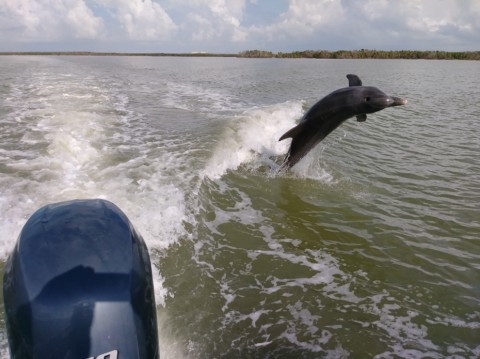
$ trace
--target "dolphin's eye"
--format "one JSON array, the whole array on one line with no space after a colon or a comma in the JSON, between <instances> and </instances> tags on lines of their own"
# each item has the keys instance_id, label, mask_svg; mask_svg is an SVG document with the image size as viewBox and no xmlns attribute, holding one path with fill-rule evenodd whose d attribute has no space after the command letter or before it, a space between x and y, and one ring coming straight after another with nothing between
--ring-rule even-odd
<instances>
[{"instance_id":1,"label":"dolphin's eye","mask_svg":"<svg viewBox=\"0 0 480 359\"><path fill-rule=\"evenodd\" d=\"M370 101L370 97L365 97L365 102L369 102Z\"/></svg>"}]
</instances>

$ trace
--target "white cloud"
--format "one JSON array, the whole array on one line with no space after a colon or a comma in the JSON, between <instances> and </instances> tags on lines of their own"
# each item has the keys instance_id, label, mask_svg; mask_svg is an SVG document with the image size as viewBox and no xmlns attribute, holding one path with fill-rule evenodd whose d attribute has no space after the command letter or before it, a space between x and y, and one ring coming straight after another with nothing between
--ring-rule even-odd
<instances>
[{"instance_id":1,"label":"white cloud","mask_svg":"<svg viewBox=\"0 0 480 359\"><path fill-rule=\"evenodd\" d=\"M162 48L172 51L187 51L195 49L210 51L239 51L251 48L258 48L275 51L290 51L312 49L356 49L360 48L401 49L478 50L480 34L480 0L279 0L262 2L255 0L0 0L0 49L9 51L6 44L24 43L29 44L52 42L69 44L68 49L74 48L75 41L80 40L82 45L91 43L93 48L114 48L120 51L138 50L147 51L157 51L159 41L163 42Z\"/></svg>"},{"instance_id":2,"label":"white cloud","mask_svg":"<svg viewBox=\"0 0 480 359\"><path fill-rule=\"evenodd\" d=\"M248 32L247 30L240 27L236 28L233 31L232 38L231 36L232 41L242 43L246 42L248 39Z\"/></svg>"},{"instance_id":3,"label":"white cloud","mask_svg":"<svg viewBox=\"0 0 480 359\"><path fill-rule=\"evenodd\" d=\"M83 0L75 0L70 3L65 9L66 15L66 22L73 30L73 36L77 38L88 38L93 39L100 35L104 30L103 26L103 22L101 18L94 16L92 12L86 5Z\"/></svg>"},{"instance_id":4,"label":"white cloud","mask_svg":"<svg viewBox=\"0 0 480 359\"><path fill-rule=\"evenodd\" d=\"M98 0L97 2L109 9L120 24L124 32L127 36L129 40L137 40L141 41L152 40L162 40L167 38L177 30L177 26L161 6L157 3L151 0ZM112 37L116 37L112 32Z\"/></svg>"},{"instance_id":5,"label":"white cloud","mask_svg":"<svg viewBox=\"0 0 480 359\"><path fill-rule=\"evenodd\" d=\"M170 0L172 6L180 7L184 9L189 9L186 11L201 12L204 14L210 14L212 15L223 23L230 24L234 26L239 26L245 9L246 4L246 0Z\"/></svg>"},{"instance_id":6,"label":"white cloud","mask_svg":"<svg viewBox=\"0 0 480 359\"><path fill-rule=\"evenodd\" d=\"M336 48L383 48L388 49L411 48L442 48L455 46L461 48L468 44L461 39L480 33L480 0L412 0L398 1L376 0L337 0L309 1L291 0L288 11L282 15L281 21L270 25L264 29L257 29L257 33L261 35L266 29L272 39L281 36L286 39L296 38L315 45L310 48L318 48L327 45ZM473 46L470 40L469 47Z\"/></svg>"},{"instance_id":7,"label":"white cloud","mask_svg":"<svg viewBox=\"0 0 480 359\"><path fill-rule=\"evenodd\" d=\"M245 28L241 25L246 5L246 0L171 0L171 4L177 8L181 7L187 15L182 22L182 29L186 37L189 37L195 41L210 41L214 39L218 41L233 42L244 42L247 38L247 34Z\"/></svg>"},{"instance_id":8,"label":"white cloud","mask_svg":"<svg viewBox=\"0 0 480 359\"><path fill-rule=\"evenodd\" d=\"M285 22L303 23L307 28L314 29L322 25L335 23L338 19L342 17L344 12L341 1L337 0L290 0L288 11L283 16Z\"/></svg>"},{"instance_id":9,"label":"white cloud","mask_svg":"<svg viewBox=\"0 0 480 359\"><path fill-rule=\"evenodd\" d=\"M82 0L19 0L15 1L9 0L0 0L0 38L11 41L11 35L21 41L56 41L71 37L76 38L89 39L98 38L104 30L103 21L100 17L95 16Z\"/></svg>"},{"instance_id":10,"label":"white cloud","mask_svg":"<svg viewBox=\"0 0 480 359\"><path fill-rule=\"evenodd\" d=\"M276 23L267 26L263 29L257 29L257 32L262 32L266 30L270 35L279 34L282 36L291 37L307 36L324 27L329 26L342 18L344 11L340 1L330 0L307 0L303 1L299 0L291 0L287 11L280 15L280 21Z\"/></svg>"},{"instance_id":11,"label":"white cloud","mask_svg":"<svg viewBox=\"0 0 480 359\"><path fill-rule=\"evenodd\" d=\"M214 38L217 34L213 25L211 21L204 17L194 13L190 13L188 16L189 29L193 30L191 33L191 38L196 41L208 41Z\"/></svg>"},{"instance_id":12,"label":"white cloud","mask_svg":"<svg viewBox=\"0 0 480 359\"><path fill-rule=\"evenodd\" d=\"M476 0L419 0L399 1L371 0L367 1L351 0L354 4L350 10L349 18L353 19L352 8L359 16L356 21L357 29L360 34L365 34L369 40L378 40L382 44L388 43L387 36L394 36L389 39L397 41L395 48L406 48L443 49L447 47L453 50L468 49L464 41L465 37L471 37L473 33L478 35L480 28L480 3ZM472 49L472 42L468 46ZM367 20L362 23L362 19Z\"/></svg>"},{"instance_id":13,"label":"white cloud","mask_svg":"<svg viewBox=\"0 0 480 359\"><path fill-rule=\"evenodd\" d=\"M364 14L368 20L373 20L378 19L384 17L385 13L388 13L390 3L386 0L367 0L358 4L361 7L357 9Z\"/></svg>"},{"instance_id":14,"label":"white cloud","mask_svg":"<svg viewBox=\"0 0 480 359\"><path fill-rule=\"evenodd\" d=\"M263 37L269 41L275 42L280 41L287 42L293 42L313 37L314 42L318 43L317 33L331 31L336 24L342 23L345 11L340 0L290 0L288 8L285 12L280 15L277 22L263 26L253 26L249 29L253 37Z\"/></svg>"},{"instance_id":15,"label":"white cloud","mask_svg":"<svg viewBox=\"0 0 480 359\"><path fill-rule=\"evenodd\" d=\"M243 0L230 1L224 0L210 0L206 2L213 14L214 14L223 22L231 25L236 28L240 27L241 20L245 6L245 1Z\"/></svg>"},{"instance_id":16,"label":"white cloud","mask_svg":"<svg viewBox=\"0 0 480 359\"><path fill-rule=\"evenodd\" d=\"M455 16L454 14L458 12L456 1L445 0L441 3L433 4L427 1L423 2L416 1L412 2L409 8L409 11L404 14L403 18L407 28L411 30L426 33L434 33L438 32L440 28L449 24L453 25L455 22Z\"/></svg>"},{"instance_id":17,"label":"white cloud","mask_svg":"<svg viewBox=\"0 0 480 359\"><path fill-rule=\"evenodd\" d=\"M263 48L274 50L276 46L293 50L314 49L382 48L386 49L415 48L439 48L450 47L475 46L470 42L462 42L461 38L478 36L480 31L480 0L410 0L400 1L378 0L289 0L287 9L268 24L247 26L242 23L247 6L247 0L170 0L171 7L181 8L189 16L182 20L182 32L185 38L189 37L197 42L215 40L229 46L236 42L245 47L255 47L260 43ZM248 0L252 5L256 1Z\"/></svg>"}]
</instances>

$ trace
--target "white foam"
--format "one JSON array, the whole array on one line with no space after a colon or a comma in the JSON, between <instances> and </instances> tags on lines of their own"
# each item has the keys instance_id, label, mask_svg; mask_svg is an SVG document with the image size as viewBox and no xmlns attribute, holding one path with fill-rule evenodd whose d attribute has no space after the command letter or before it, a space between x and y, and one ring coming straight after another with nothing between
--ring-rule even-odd
<instances>
[{"instance_id":1,"label":"white foam","mask_svg":"<svg viewBox=\"0 0 480 359\"><path fill-rule=\"evenodd\" d=\"M337 182L332 175L322 164L319 159L322 155L318 154L323 152L320 144L319 146L313 149L300 161L290 170L297 176L302 178L306 178L316 180L326 183L335 184Z\"/></svg>"},{"instance_id":2,"label":"white foam","mask_svg":"<svg viewBox=\"0 0 480 359\"><path fill-rule=\"evenodd\" d=\"M287 139L281 141L277 140L288 130L296 125L298 120L303 114L303 101L290 101L265 107L252 108L239 115L235 116L233 120L227 124L215 150L204 171L204 175L217 180L230 170L237 170L244 165L251 170L256 170L265 166L271 169L270 174L276 175L280 164L288 150L291 140ZM319 145L291 169L290 175L317 180L327 183L336 183L333 177L319 161L319 152L323 150Z\"/></svg>"},{"instance_id":3,"label":"white foam","mask_svg":"<svg viewBox=\"0 0 480 359\"><path fill-rule=\"evenodd\" d=\"M184 347L183 342L179 341L178 338L169 335L172 320L165 311L159 313L157 310L157 319L159 347L159 354L160 358L165 359L186 359L188 358L184 353L185 348ZM194 352L196 348L194 343L189 342L186 349L190 352Z\"/></svg>"},{"instance_id":4,"label":"white foam","mask_svg":"<svg viewBox=\"0 0 480 359\"><path fill-rule=\"evenodd\" d=\"M233 109L238 110L241 108L242 104L236 102L234 98L226 92L221 90L217 90L210 86L207 88L198 84L192 83L184 83L176 81L174 82L168 82L163 85L168 89L163 94L163 98L161 99L163 106L187 111L211 113L227 112L231 112Z\"/></svg>"},{"instance_id":5,"label":"white foam","mask_svg":"<svg viewBox=\"0 0 480 359\"><path fill-rule=\"evenodd\" d=\"M403 307L397 303L391 298L385 290L384 292L370 297L364 300L364 303L358 306L366 312L376 315L379 318L371 323L377 327L386 332L390 338L395 341L391 346L391 350L376 356L380 358L386 355L394 354L401 357L417 358L430 357L440 357L437 352L440 348L427 338L428 333L427 326L415 323L413 319L419 315L414 311L407 311L404 313ZM410 343L415 343L416 348L412 349L408 348Z\"/></svg>"},{"instance_id":6,"label":"white foam","mask_svg":"<svg viewBox=\"0 0 480 359\"><path fill-rule=\"evenodd\" d=\"M294 328L285 332L279 337L287 339L290 343L295 344L296 347L305 349L311 352L323 352L323 345L327 344L330 340L332 338L332 334L327 330L323 330L319 336L317 336L313 342L307 341L302 341L297 337L296 332Z\"/></svg>"},{"instance_id":7,"label":"white foam","mask_svg":"<svg viewBox=\"0 0 480 359\"><path fill-rule=\"evenodd\" d=\"M12 249L23 224L34 211L45 204L74 199L97 198L108 199L116 204L125 212L144 239L152 253L152 265L156 260L156 250L166 247L186 233L182 222L187 215L184 193L177 183L172 183L170 178L163 173L164 166L175 163L175 154L167 151L159 153L157 149L165 139L160 135L151 135L151 129L141 121L135 121L138 115L127 110L128 98L123 94L115 92L115 85L101 86L95 78L80 78L73 75L52 77L40 74L28 85L19 83L6 101L12 111L2 118L3 123L12 123L7 129L11 132L2 134L7 141L16 136L14 131L23 133L19 142L11 144L4 140L0 154L0 164L5 169L0 175L1 194L0 199L0 232L2 239L0 246L0 255L4 260ZM167 294L163 286L163 278L154 267L155 296L158 304L163 304ZM137 139L143 135L152 137L147 143Z\"/></svg>"},{"instance_id":8,"label":"white foam","mask_svg":"<svg viewBox=\"0 0 480 359\"><path fill-rule=\"evenodd\" d=\"M223 134L204 172L205 176L215 179L222 176L229 170L237 170L241 165L249 163L252 168L264 165L274 166L278 167L272 159L273 157L285 154L288 149L289 141L278 141L281 135L295 125L296 120L302 116L302 101L290 101L284 103L258 108L251 109L235 117L231 122L227 123Z\"/></svg>"}]
</instances>

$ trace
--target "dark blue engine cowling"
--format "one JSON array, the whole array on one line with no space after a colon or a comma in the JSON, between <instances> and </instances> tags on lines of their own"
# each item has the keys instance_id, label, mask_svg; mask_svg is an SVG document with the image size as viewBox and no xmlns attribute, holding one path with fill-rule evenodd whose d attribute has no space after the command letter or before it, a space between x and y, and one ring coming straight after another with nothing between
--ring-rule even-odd
<instances>
[{"instance_id":1,"label":"dark blue engine cowling","mask_svg":"<svg viewBox=\"0 0 480 359\"><path fill-rule=\"evenodd\" d=\"M104 200L74 200L45 206L34 213L23 228L15 248L7 263L4 276L4 296L11 358L60 359L116 359L159 358L156 315L150 260L146 246L123 212L113 204Z\"/></svg>"}]
</instances>

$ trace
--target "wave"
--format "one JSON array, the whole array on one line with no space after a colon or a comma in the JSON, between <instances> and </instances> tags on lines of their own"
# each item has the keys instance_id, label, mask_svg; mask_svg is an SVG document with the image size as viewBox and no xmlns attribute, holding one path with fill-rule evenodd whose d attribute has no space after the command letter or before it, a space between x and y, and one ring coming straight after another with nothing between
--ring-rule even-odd
<instances>
[{"instance_id":1,"label":"wave","mask_svg":"<svg viewBox=\"0 0 480 359\"><path fill-rule=\"evenodd\" d=\"M228 170L236 170L241 166L247 163L252 170L266 164L274 169L279 167L272 158L286 153L288 146L287 141L278 142L278 140L282 134L295 125L295 120L302 116L302 102L296 102L287 102L265 107L252 108L235 117L232 121L226 122L225 127L211 158L206 166L204 175L213 179L222 177Z\"/></svg>"},{"instance_id":2,"label":"wave","mask_svg":"<svg viewBox=\"0 0 480 359\"><path fill-rule=\"evenodd\" d=\"M128 98L122 90L122 84L97 79L93 76L83 77L78 74L52 74L39 72L28 84L21 79L14 83L1 106L8 111L1 122L7 130L0 134L3 144L0 153L0 184L3 189L0 199L0 232L3 239L0 246L0 257L5 259L12 249L20 229L31 214L45 204L74 199L103 198L116 203L127 215L144 238L154 257L157 251L168 246L186 233L182 222L188 216L183 190L179 184L175 184L164 170L166 166L178 167L175 152L170 152L171 142L165 134L153 131L144 122L141 114L129 110ZM158 272L153 270L157 303L163 303L165 292L162 285L163 280Z\"/></svg>"},{"instance_id":3,"label":"wave","mask_svg":"<svg viewBox=\"0 0 480 359\"><path fill-rule=\"evenodd\" d=\"M262 107L256 107L245 111L241 114L234 117L232 121L226 123L223 133L204 171L204 176L217 180L231 170L235 171L244 166L251 171L256 171L262 168L267 168L270 174L276 174L278 171L289 146L289 140L278 141L282 134L296 125L296 121L303 115L303 101L288 101L288 102ZM293 169L293 173L299 177L319 179L329 182L332 178L330 174L319 166L314 156L309 155L301 163Z\"/></svg>"}]
</instances>

